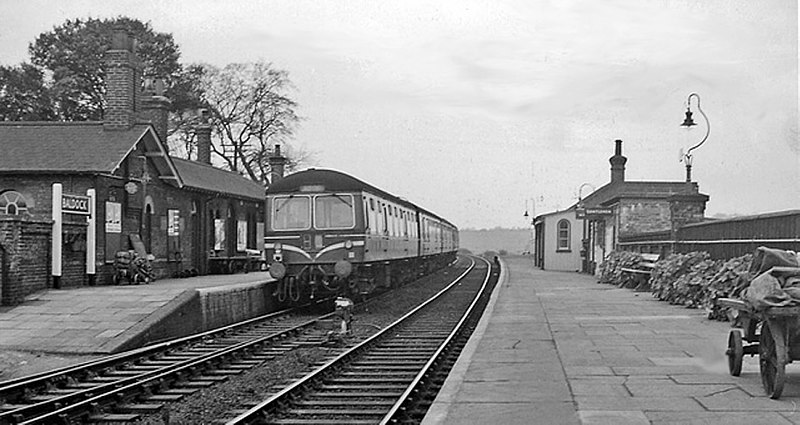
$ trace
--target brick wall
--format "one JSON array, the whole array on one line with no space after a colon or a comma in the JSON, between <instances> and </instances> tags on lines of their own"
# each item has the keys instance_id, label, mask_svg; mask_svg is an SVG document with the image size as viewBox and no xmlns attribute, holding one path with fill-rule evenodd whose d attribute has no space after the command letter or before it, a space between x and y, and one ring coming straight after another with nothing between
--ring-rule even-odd
<instances>
[{"instance_id":1,"label":"brick wall","mask_svg":"<svg viewBox=\"0 0 800 425\"><path fill-rule=\"evenodd\" d=\"M5 271L0 292L2 305L16 304L32 293L52 287L51 267L51 223L23 217L12 216L0 218L0 243L5 249ZM72 287L85 285L86 280L85 271L86 225L78 223L65 223L63 228L62 265L61 287Z\"/></svg>"},{"instance_id":2,"label":"brick wall","mask_svg":"<svg viewBox=\"0 0 800 425\"><path fill-rule=\"evenodd\" d=\"M671 220L670 203L662 199L625 199L619 204L620 224L619 235L622 236L639 233L651 232L671 229Z\"/></svg>"},{"instance_id":3,"label":"brick wall","mask_svg":"<svg viewBox=\"0 0 800 425\"><path fill-rule=\"evenodd\" d=\"M676 200L671 203L671 212L673 225L672 228L675 232L679 228L685 225L704 221L705 202L701 201L692 201Z\"/></svg>"},{"instance_id":4,"label":"brick wall","mask_svg":"<svg viewBox=\"0 0 800 425\"><path fill-rule=\"evenodd\" d=\"M138 70L135 56L131 51L122 49L116 49L105 52L106 91L106 106L104 110L104 128L109 129L128 129L136 121L136 97L138 93L137 87L138 77Z\"/></svg>"}]
</instances>

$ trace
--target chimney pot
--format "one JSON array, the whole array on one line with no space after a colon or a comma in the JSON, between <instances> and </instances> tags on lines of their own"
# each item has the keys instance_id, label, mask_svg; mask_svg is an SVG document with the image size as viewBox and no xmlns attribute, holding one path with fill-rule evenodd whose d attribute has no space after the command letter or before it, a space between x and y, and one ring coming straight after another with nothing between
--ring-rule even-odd
<instances>
[{"instance_id":1,"label":"chimney pot","mask_svg":"<svg viewBox=\"0 0 800 425\"><path fill-rule=\"evenodd\" d=\"M195 127L195 131L197 138L197 161L206 164L211 164L211 138L212 126L204 122Z\"/></svg>"},{"instance_id":2,"label":"chimney pot","mask_svg":"<svg viewBox=\"0 0 800 425\"><path fill-rule=\"evenodd\" d=\"M622 155L622 140L617 139L615 142L615 155L610 158L609 161L611 164L611 182L624 182L625 178L625 165L627 161L626 157Z\"/></svg>"},{"instance_id":3,"label":"chimney pot","mask_svg":"<svg viewBox=\"0 0 800 425\"><path fill-rule=\"evenodd\" d=\"M106 76L106 107L104 111L104 128L110 130L128 130L136 121L136 114L141 108L141 94L140 90L141 78L141 67L139 61L134 52L134 41L124 28L116 28L113 33L110 49L106 51L104 56Z\"/></svg>"},{"instance_id":4,"label":"chimney pot","mask_svg":"<svg viewBox=\"0 0 800 425\"><path fill-rule=\"evenodd\" d=\"M281 146L276 144L273 153L269 158L268 162L270 167L270 184L274 183L278 181L283 178L285 171L285 165L288 159L281 155Z\"/></svg>"}]
</instances>

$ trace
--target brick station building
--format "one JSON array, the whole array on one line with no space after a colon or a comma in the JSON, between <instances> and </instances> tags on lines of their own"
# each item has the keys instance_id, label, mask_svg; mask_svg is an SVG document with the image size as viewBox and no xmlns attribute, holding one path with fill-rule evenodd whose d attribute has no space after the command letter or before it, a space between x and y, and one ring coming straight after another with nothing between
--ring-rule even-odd
<instances>
[{"instance_id":1,"label":"brick station building","mask_svg":"<svg viewBox=\"0 0 800 425\"><path fill-rule=\"evenodd\" d=\"M627 159L622 153L622 140L615 140L615 154L609 160L611 167L610 181L567 209L537 216L534 221L535 231L535 266L550 270L579 271L594 273L597 264L609 253L619 248L621 239L635 235L668 232L674 235L682 225L704 221L705 207L710 196L700 193L697 182L673 181L629 181L625 179L625 166Z\"/></svg>"},{"instance_id":2,"label":"brick station building","mask_svg":"<svg viewBox=\"0 0 800 425\"><path fill-rule=\"evenodd\" d=\"M0 122L0 299L4 305L16 303L32 292L53 286L50 267L50 242L52 223L52 185L60 182L66 195L86 195L89 188L96 191L96 276L86 274L87 219L82 215L64 214L62 276L55 281L63 286L110 283L114 273L113 260L117 252L131 249L133 240L140 240L150 257L157 277L173 276L183 271L210 273L211 259L224 259L243 255L246 250L262 250L264 228L264 187L235 173L213 167L210 163L210 125L202 125L197 128L199 160L191 161L171 157L166 146L168 100L152 89L142 91L140 64L135 52L132 38L122 32L115 34L111 49L106 52L107 107L101 122Z\"/></svg>"}]
</instances>

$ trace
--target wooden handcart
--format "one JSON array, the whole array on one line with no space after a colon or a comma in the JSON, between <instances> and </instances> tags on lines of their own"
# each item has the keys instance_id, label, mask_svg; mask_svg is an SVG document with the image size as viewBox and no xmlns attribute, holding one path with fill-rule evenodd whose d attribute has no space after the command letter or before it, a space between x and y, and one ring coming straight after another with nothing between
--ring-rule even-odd
<instances>
[{"instance_id":1,"label":"wooden handcart","mask_svg":"<svg viewBox=\"0 0 800 425\"><path fill-rule=\"evenodd\" d=\"M731 308L739 312L728 335L728 344L726 352L730 375L739 376L742 368L742 359L745 354L752 356L759 354L760 374L764 390L771 399L778 399L781 395L785 381L785 366L800 357L800 342L796 337L800 321L800 306L770 307L758 312L741 299L722 298L716 301L718 305Z\"/></svg>"}]
</instances>

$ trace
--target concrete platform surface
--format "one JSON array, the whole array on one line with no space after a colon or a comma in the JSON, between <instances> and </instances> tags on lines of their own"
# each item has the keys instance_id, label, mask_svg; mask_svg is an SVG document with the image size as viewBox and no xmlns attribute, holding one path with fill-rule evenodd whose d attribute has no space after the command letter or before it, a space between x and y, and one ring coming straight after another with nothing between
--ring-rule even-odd
<instances>
[{"instance_id":1,"label":"concrete platform surface","mask_svg":"<svg viewBox=\"0 0 800 425\"><path fill-rule=\"evenodd\" d=\"M599 425L682 424L776 424L800 424L800 367L787 365L787 380L781 400L772 400L765 396L761 384L757 357L746 357L740 378L728 375L725 352L730 324L707 320L704 311L676 306L656 300L649 294L597 283L595 277L574 273L542 271L533 267L530 257L504 258L504 273L483 318L422 424L576 424Z\"/></svg>"},{"instance_id":2,"label":"concrete platform surface","mask_svg":"<svg viewBox=\"0 0 800 425\"><path fill-rule=\"evenodd\" d=\"M109 353L121 351L151 340L168 337L171 332L187 332L204 327L220 326L221 318L241 313L229 299L232 294L243 293L252 298L262 297L266 284L273 281L267 272L252 272L246 274L212 275L178 279L162 279L146 285L96 286L57 290L51 289L32 295L21 305L0 307L0 349L10 349L72 354ZM184 320L168 322L178 316ZM229 320L242 319L235 316Z\"/></svg>"}]
</instances>

